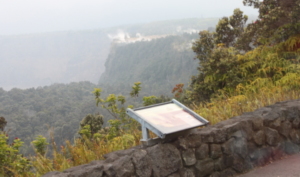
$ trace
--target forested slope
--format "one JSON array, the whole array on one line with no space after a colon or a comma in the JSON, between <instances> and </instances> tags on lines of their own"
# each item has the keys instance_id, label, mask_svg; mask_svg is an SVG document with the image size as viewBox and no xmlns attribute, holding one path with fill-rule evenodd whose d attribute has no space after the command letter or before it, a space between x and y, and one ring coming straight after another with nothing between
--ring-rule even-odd
<instances>
[{"instance_id":1,"label":"forested slope","mask_svg":"<svg viewBox=\"0 0 300 177\"><path fill-rule=\"evenodd\" d=\"M171 95L172 88L178 83L188 83L190 76L197 73L197 69L198 62L193 60L194 55L190 48L192 40L196 38L197 34L192 35L186 34L181 36L172 36L147 42L143 42L113 47L106 63L107 69L105 73L101 78L99 86L89 82L84 82L65 84L54 84L47 86L22 90L15 88L9 91L0 89L0 115L6 118L8 122L7 130L10 129L9 134L11 138L18 137L25 142L22 152L26 154L34 152L29 142L34 140L36 136L41 135L45 136L49 138L49 128L53 128L55 141L58 145L63 144L65 139L71 140L78 135L79 122L88 114L101 113L104 117L105 126L107 125L107 121L113 117L105 110L96 106L94 97L92 91L96 88L101 87L103 91L101 96L104 98L110 94L123 95L126 97L126 105L142 106L142 97L147 96L154 95L158 96L162 95ZM130 91L133 83L140 80L142 88L135 104L134 99L130 99Z\"/></svg>"},{"instance_id":2,"label":"forested slope","mask_svg":"<svg viewBox=\"0 0 300 177\"><path fill-rule=\"evenodd\" d=\"M95 83L99 80L99 77L104 70L104 64L110 49L111 41L125 36L134 37L138 34L143 36L156 35L179 34L186 32L196 32L214 25L217 23L217 18L203 19L194 18L192 19L187 19L153 22L144 24L126 25L104 29L77 31L51 32L47 33L4 36L0 36L0 86L6 90L13 88L28 88L49 85L55 83L64 83L84 81L89 81Z\"/></svg>"},{"instance_id":3,"label":"forested slope","mask_svg":"<svg viewBox=\"0 0 300 177\"><path fill-rule=\"evenodd\" d=\"M105 65L106 68L99 81L100 86L108 84L113 85L132 83L137 81L141 81L143 85L143 89L149 94L161 94L170 95L171 91L175 84L182 83L187 85L191 76L197 74L197 68L198 62L193 60L195 55L191 49L192 41L197 38L198 34L185 34L178 36L168 36L164 38L157 39L147 42L137 42L132 44L122 45L113 45Z\"/></svg>"},{"instance_id":4,"label":"forested slope","mask_svg":"<svg viewBox=\"0 0 300 177\"><path fill-rule=\"evenodd\" d=\"M79 121L87 114L96 112L96 108L91 90L96 86L88 82L81 82L79 83L72 83L67 85L63 84L57 84L45 87L42 87L23 90L19 89L13 89L9 91L0 90L0 115L6 118L8 123L7 129L11 129L9 133L10 137L17 137L22 139L25 143L24 152L33 152L29 143L38 135L48 136L48 127L54 127L55 138L59 143L66 139L73 139L74 135L75 135L79 125Z\"/></svg>"},{"instance_id":5,"label":"forested slope","mask_svg":"<svg viewBox=\"0 0 300 177\"><path fill-rule=\"evenodd\" d=\"M194 104L190 107L213 124L277 102L300 98L300 55L300 39L298 27L300 23L300 12L296 2L285 1L274 6L276 0L269 0L265 3L253 0L244 0L245 4L259 8L259 19L247 25L247 16L239 9L234 9L233 16L221 18L215 29L215 34L208 31L201 31L193 44L192 48L195 54L189 50L194 35L170 36L146 42L139 42L132 44L113 45L106 63L106 72L100 77L99 86L86 82L67 84L69 85L57 84L47 87L23 90L15 89L8 92L0 89L0 117L3 116L7 119L12 130L9 134L10 137L18 136L26 142L25 150L29 147L28 143L38 134L47 136L47 123L55 129L53 148L62 143L65 135L70 134L66 139L71 139L76 133L78 122L88 113L94 113L100 110L95 107L94 97L90 92L96 87L102 87L94 91L98 103L106 104L109 109L120 115L118 119L111 120L111 127L97 135L92 133L91 126L87 125L85 131L80 131L84 138L78 139L76 144L63 147L59 151L54 151L54 158L46 158L41 151L29 161L24 160L26 165L32 163L40 175L50 171L62 171L73 166L80 165L103 158L103 154L137 145L140 141L141 133L137 124L129 119L124 118L125 113L124 109L118 110L116 102L124 103L124 96L117 97L110 95L106 101L102 99L110 93L127 95L126 104L133 104L128 97L133 82L141 81L142 90L139 94L139 83L135 83L134 91L130 95L134 97L139 95L139 101L145 95L169 94L174 83L186 83L194 71L197 75L191 78L192 83L188 89L182 89L177 86L177 91L181 92L179 98L186 98ZM5 131L0 137L7 148L1 151L9 161L12 157L7 149L17 149L20 145L8 145L5 141L8 136ZM20 168L18 162L23 159L18 157L4 167ZM43 141L41 150L46 149L46 139L41 137L39 142ZM19 174L32 173L28 170ZM109 117L100 111L105 119ZM10 168L3 168L2 174ZM17 137L14 142L21 143ZM295 7L291 14L291 7ZM196 56L198 61L192 60ZM135 103L135 107L140 105Z\"/></svg>"},{"instance_id":6,"label":"forested slope","mask_svg":"<svg viewBox=\"0 0 300 177\"><path fill-rule=\"evenodd\" d=\"M79 122L88 114L100 113L104 118L105 126L107 126L107 121L112 118L108 112L99 107L96 107L95 101L92 91L96 88L102 87L102 97L104 98L110 94L123 95L126 97L126 105L142 106L142 97L147 96L154 95L158 96L163 95L171 95L172 88L179 83L187 84L191 76L197 74L198 61L192 60L195 56L191 49L191 44L198 36L198 34L186 34L175 36L171 35L164 38L157 39L147 42L138 42L131 44L112 44L109 56L106 62L106 71L101 77L98 85L92 83L87 81L83 82L73 82L69 84L53 84L48 86L26 89L21 89L15 88L7 92L0 87L0 116L5 117L8 123L6 130L10 129L9 134L11 141L15 136L25 142L22 152L26 155L33 152L30 142L34 140L39 134L45 136L49 139L49 128L54 128L54 138L57 145L63 144L66 139L71 140L78 135ZM90 50L90 56L96 60L97 47L93 46L92 37L104 35L94 31L84 34L91 37L89 38L84 37L83 33L76 34L73 32L63 34L70 37L59 38L63 36L61 32L51 37L46 35L43 40L36 38L35 42L30 40L36 37L34 36L24 37L23 41L20 45L20 53L13 54L4 47L0 56L4 58L3 62L10 63L14 61L9 59L11 55L15 60L21 55L29 60L20 61L22 65L31 64L34 69L36 65L43 63L42 58L40 63L34 63L30 56L40 57L60 58L60 56L68 58L68 54L72 53L73 59L67 63L69 67L65 68L69 75L82 75L86 74L92 77L91 73L100 73L101 68L96 64L92 67L81 64L88 60L88 54ZM25 78L39 77L44 81L43 74L35 70L29 71L25 74L20 68L20 73L6 78L12 82L18 82L21 78L30 85L30 81ZM130 98L130 93L133 83L140 80L142 89L136 101ZM74 45L68 46L64 46L71 38L74 42ZM7 43L12 46L20 40L16 36L16 41ZM80 71L72 69L73 65L77 65ZM27 43L29 50L21 49ZM5 72L5 66L1 65L1 72ZM55 66L51 67L47 66L51 70L57 70ZM1 37L3 46L6 39ZM80 52L78 43L82 41ZM40 44L40 50L35 50ZM59 47L53 44L60 43ZM13 74L8 72L7 75Z\"/></svg>"},{"instance_id":7,"label":"forested slope","mask_svg":"<svg viewBox=\"0 0 300 177\"><path fill-rule=\"evenodd\" d=\"M91 92L98 86L89 82L83 82L75 83L76 82L68 84L54 84L50 86L26 89L24 90L14 88L13 90L7 91L0 89L0 115L6 119L8 123L6 130L9 130L9 134L11 138L17 137L26 142L22 151L26 154L34 152L30 144L38 135L49 137L49 128L54 128L54 137L58 146L63 143L66 139L71 140L78 135L77 133L79 126L79 122L88 114L93 114L98 113L104 116L105 126L107 121L110 117L109 113L96 106L94 96ZM119 88L109 87L102 87L103 91L102 95L105 97L110 93L121 94L125 95L124 88L121 91ZM128 104L133 104L129 99ZM130 90L129 85L127 90Z\"/></svg>"}]
</instances>

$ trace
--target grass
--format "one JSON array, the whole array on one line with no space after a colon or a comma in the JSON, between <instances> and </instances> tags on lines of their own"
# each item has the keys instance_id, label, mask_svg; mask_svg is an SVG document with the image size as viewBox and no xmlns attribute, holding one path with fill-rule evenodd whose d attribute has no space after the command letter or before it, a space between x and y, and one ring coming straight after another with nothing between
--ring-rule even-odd
<instances>
[{"instance_id":1,"label":"grass","mask_svg":"<svg viewBox=\"0 0 300 177\"><path fill-rule=\"evenodd\" d=\"M51 159L39 154L30 158L36 173L29 176L40 176L50 171L62 171L71 167L88 163L94 160L99 160L103 159L103 155L118 150L127 149L140 144L140 140L142 136L141 131L137 129L133 130L126 132L125 131L123 136L117 137L109 141L102 139L92 140L86 139L83 141L79 139L75 139L73 146L70 141L66 141L66 146L61 146L60 151L57 150L54 140L52 138L52 146L54 147L53 158ZM298 99L300 98L300 90L288 90L279 86L273 86L271 89L270 87L262 88L259 92L248 94L235 96L227 98L214 98L211 103L207 104L202 103L198 105L193 105L193 110L211 122L211 124L215 124L221 121L229 119L232 117L240 115L244 112L250 112L263 107L282 101ZM154 137L154 134L150 135Z\"/></svg>"},{"instance_id":2,"label":"grass","mask_svg":"<svg viewBox=\"0 0 300 177\"><path fill-rule=\"evenodd\" d=\"M100 160L104 159L103 155L114 151L126 149L130 148L134 146L139 145L141 137L141 132L137 129L128 131L123 133L123 135L115 138L111 140L97 138L96 140L91 140L87 138L81 139L75 139L73 145L68 139L66 142L66 146L61 146L59 151L53 139L53 134L51 130L51 132L53 151L53 157L52 159L46 156L36 153L36 156L31 156L30 159L35 173L27 176L41 176L46 173L52 171L62 171L71 167L80 165L88 163L94 160Z\"/></svg>"},{"instance_id":3,"label":"grass","mask_svg":"<svg viewBox=\"0 0 300 177\"><path fill-rule=\"evenodd\" d=\"M226 120L231 118L242 114L245 112L251 112L257 109L283 101L299 99L300 97L300 90L292 90L278 86L274 86L270 88L265 87L260 89L259 92L254 92L242 95L238 95L223 99L219 98L214 99L211 103L206 104L201 102L199 105L192 105L194 111L212 123L210 124L215 124L221 121Z\"/></svg>"},{"instance_id":4,"label":"grass","mask_svg":"<svg viewBox=\"0 0 300 177\"><path fill-rule=\"evenodd\" d=\"M299 62L293 63L288 63L277 56L276 51L272 53L269 49L265 49L268 53L263 56L263 52L257 52L258 48L255 52L250 52L246 55L240 56L245 58L246 64L255 62L259 64L246 66L250 71L246 74L251 74L253 66L259 66L253 81L245 85L239 84L231 96L227 96L221 92L208 103L192 104L191 106L194 111L209 121L213 124L223 121L242 114L245 112L251 112L255 110L281 101L300 99L300 69ZM140 139L142 138L142 134L138 127L137 123L133 121L130 125L131 129L121 130L120 135L111 139L104 137L91 140L87 138L81 139L75 139L73 145L68 139L65 146L61 146L59 151L53 139L53 135L51 132L53 151L53 157L51 158L45 156L38 153L30 158L30 160L34 171L22 174L22 176L32 176L37 177L51 171L62 171L71 167L88 163L94 160L99 160L103 159L103 155L114 151L127 149L140 144ZM260 60L265 60L263 64ZM20 176L16 172L15 176ZM151 137L155 136L152 132ZM273 79L270 75L274 75Z\"/></svg>"}]
</instances>

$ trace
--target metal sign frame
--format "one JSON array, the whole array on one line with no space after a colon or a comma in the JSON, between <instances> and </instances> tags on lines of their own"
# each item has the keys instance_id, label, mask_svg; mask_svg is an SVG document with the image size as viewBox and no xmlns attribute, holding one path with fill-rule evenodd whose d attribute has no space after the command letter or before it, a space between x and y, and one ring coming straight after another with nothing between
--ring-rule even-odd
<instances>
[{"instance_id":1,"label":"metal sign frame","mask_svg":"<svg viewBox=\"0 0 300 177\"><path fill-rule=\"evenodd\" d=\"M181 108L185 111L190 114L195 118L202 123L204 124L200 126L202 126L204 126L210 123L208 121L199 115L182 104L176 100L174 99L172 99L172 101L162 103L144 107L133 109L127 108L126 113L131 117L137 121L141 124L142 128L143 139L140 141L145 142L147 143L145 144L149 144L149 142L153 139L150 139L149 134L149 130L156 134L159 138L164 139L169 134L165 134L156 128L150 123L146 121L139 115L134 112L136 111L154 107L168 104L173 103ZM199 126L194 126L196 127L191 127L178 131L172 132L171 134L181 132L195 128Z\"/></svg>"}]
</instances>

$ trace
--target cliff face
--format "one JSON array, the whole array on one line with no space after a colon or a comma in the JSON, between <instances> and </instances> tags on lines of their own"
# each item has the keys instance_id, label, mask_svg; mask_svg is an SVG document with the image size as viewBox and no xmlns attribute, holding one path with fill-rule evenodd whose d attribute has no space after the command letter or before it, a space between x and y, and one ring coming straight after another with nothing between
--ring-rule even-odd
<instances>
[{"instance_id":1,"label":"cliff face","mask_svg":"<svg viewBox=\"0 0 300 177\"><path fill-rule=\"evenodd\" d=\"M175 84L182 83L187 85L192 75L196 75L198 71L197 72L198 61L194 60L195 55L191 48L193 40L198 39L198 34L183 34L185 35L173 36L168 36L157 39L153 39L150 41L143 41L127 44L114 43L111 47L111 49L105 64L105 71L101 76L99 82L100 85L106 85L108 84L113 85L133 83L138 81L142 81L142 86L144 91L148 92L148 95L155 95L166 94L170 95L171 91Z\"/></svg>"},{"instance_id":2,"label":"cliff face","mask_svg":"<svg viewBox=\"0 0 300 177\"><path fill-rule=\"evenodd\" d=\"M19 88L29 88L53 84L54 83L65 83L83 81L89 81L94 83L98 82L100 76L104 70L104 64L108 55L111 42L113 40L128 42L132 42L145 40L146 41L165 36L168 34L177 35L184 33L190 33L199 31L216 25L219 19L218 18L202 19L195 18L191 19L186 19L162 21L143 24L129 25L124 25L111 28L95 30L77 31L53 32L37 34L31 34L4 36L0 36L0 86L6 90L16 87ZM128 41L125 40L129 37Z\"/></svg>"},{"instance_id":3,"label":"cliff face","mask_svg":"<svg viewBox=\"0 0 300 177\"><path fill-rule=\"evenodd\" d=\"M136 147L126 150L118 151L105 155L105 160L98 161L94 161L88 164L75 167L68 169L63 172L49 172L43 177L65 177L112 176L125 177L133 176L148 177L152 176L163 177L195 177L193 176L205 177L210 175L217 177L234 176L258 166L262 166L272 160L276 160L287 154L292 154L300 152L300 99L298 100L281 102L274 105L259 109L253 112L244 114L205 128L199 129L192 133L184 137L179 137L171 142L163 144L159 144L149 147Z\"/></svg>"}]
</instances>

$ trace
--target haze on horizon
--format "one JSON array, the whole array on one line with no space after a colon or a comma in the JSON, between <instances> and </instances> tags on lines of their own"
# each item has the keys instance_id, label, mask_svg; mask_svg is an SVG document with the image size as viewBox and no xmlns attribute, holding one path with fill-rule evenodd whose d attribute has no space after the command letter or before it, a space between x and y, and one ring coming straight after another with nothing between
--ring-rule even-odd
<instances>
[{"instance_id":1,"label":"haze on horizon","mask_svg":"<svg viewBox=\"0 0 300 177\"><path fill-rule=\"evenodd\" d=\"M16 0L10 1L4 0L0 0L0 35L9 35L35 33L40 33L56 31L83 30L106 28L128 24L147 23L155 21L159 21L175 19L192 18L202 18L215 17L219 18L232 15L234 8L240 8L246 15L257 15L259 12L251 7L245 7L241 0L229 0L225 1L221 0L162 0L93 0L25 0Z\"/></svg>"},{"instance_id":2,"label":"haze on horizon","mask_svg":"<svg viewBox=\"0 0 300 177\"><path fill-rule=\"evenodd\" d=\"M20 88L22 89L50 85L56 83L65 83L85 81L89 81L93 83L98 83L100 76L105 70L105 63L110 52L111 42L116 38L127 36L133 37L137 35L142 36L178 34L182 32L191 31L196 32L214 26L219 18L232 15L235 8L239 8L247 14L251 20L256 18L258 14L257 10L243 5L242 0L229 0L225 1L219 0L131 0L0 0L0 88L7 90L14 88Z\"/></svg>"}]
</instances>

